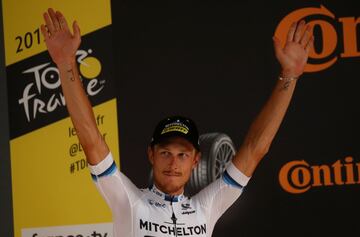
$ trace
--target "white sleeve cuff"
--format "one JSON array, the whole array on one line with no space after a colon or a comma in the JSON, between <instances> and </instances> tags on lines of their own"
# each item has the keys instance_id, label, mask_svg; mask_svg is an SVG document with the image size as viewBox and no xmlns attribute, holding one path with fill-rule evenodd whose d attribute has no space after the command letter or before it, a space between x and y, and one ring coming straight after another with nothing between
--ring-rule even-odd
<instances>
[{"instance_id":1,"label":"white sleeve cuff","mask_svg":"<svg viewBox=\"0 0 360 237\"><path fill-rule=\"evenodd\" d=\"M95 165L92 165L88 164L89 169L92 174L97 176L102 174L106 171L112 166L114 162L111 152L109 152L107 156L106 156L104 160L103 160L99 163Z\"/></svg>"},{"instance_id":2,"label":"white sleeve cuff","mask_svg":"<svg viewBox=\"0 0 360 237\"><path fill-rule=\"evenodd\" d=\"M234 162L230 162L230 163L226 170L229 176L235 181L242 186L245 187L249 181L251 177L248 177L239 170L233 163Z\"/></svg>"}]
</instances>

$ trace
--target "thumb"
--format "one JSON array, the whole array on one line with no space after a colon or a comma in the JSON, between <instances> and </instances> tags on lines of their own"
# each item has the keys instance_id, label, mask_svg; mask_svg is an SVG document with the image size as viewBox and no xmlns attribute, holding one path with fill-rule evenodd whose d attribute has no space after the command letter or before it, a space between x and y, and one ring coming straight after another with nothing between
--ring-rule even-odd
<instances>
[{"instance_id":1,"label":"thumb","mask_svg":"<svg viewBox=\"0 0 360 237\"><path fill-rule=\"evenodd\" d=\"M281 41L275 36L272 37L274 46L275 54L277 58L281 58L283 55L283 50L281 46Z\"/></svg>"},{"instance_id":2,"label":"thumb","mask_svg":"<svg viewBox=\"0 0 360 237\"><path fill-rule=\"evenodd\" d=\"M73 23L73 27L74 37L75 39L80 40L81 37L80 28L78 25L78 24L75 20Z\"/></svg>"}]
</instances>

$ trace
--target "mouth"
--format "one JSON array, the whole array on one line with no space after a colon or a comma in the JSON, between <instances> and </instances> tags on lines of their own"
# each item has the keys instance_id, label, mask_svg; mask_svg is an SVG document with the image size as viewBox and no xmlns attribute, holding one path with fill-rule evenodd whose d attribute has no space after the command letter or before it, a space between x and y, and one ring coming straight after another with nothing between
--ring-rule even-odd
<instances>
[{"instance_id":1,"label":"mouth","mask_svg":"<svg viewBox=\"0 0 360 237\"><path fill-rule=\"evenodd\" d=\"M167 171L163 171L163 173L165 176L174 177L180 177L182 174L179 172Z\"/></svg>"}]
</instances>

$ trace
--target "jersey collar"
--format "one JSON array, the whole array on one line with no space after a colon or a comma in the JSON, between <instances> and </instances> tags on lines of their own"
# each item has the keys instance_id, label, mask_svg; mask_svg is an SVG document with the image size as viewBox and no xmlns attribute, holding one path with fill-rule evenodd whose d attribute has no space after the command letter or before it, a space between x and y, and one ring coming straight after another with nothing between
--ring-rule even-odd
<instances>
[{"instance_id":1,"label":"jersey collar","mask_svg":"<svg viewBox=\"0 0 360 237\"><path fill-rule=\"evenodd\" d=\"M183 200L184 199L184 195L183 194L177 195L170 195L165 193L161 191L153 184L149 187L149 190L153 193L166 201L174 202L178 202Z\"/></svg>"}]
</instances>

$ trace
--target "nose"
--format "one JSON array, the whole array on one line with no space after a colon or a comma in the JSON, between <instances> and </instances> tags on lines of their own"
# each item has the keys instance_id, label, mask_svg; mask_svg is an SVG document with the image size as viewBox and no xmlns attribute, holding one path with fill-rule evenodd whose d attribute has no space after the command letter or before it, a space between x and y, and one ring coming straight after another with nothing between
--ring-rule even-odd
<instances>
[{"instance_id":1,"label":"nose","mask_svg":"<svg viewBox=\"0 0 360 237\"><path fill-rule=\"evenodd\" d=\"M171 156L169 162L170 169L171 168L175 170L176 170L178 165L177 162L178 164L176 156Z\"/></svg>"}]
</instances>

